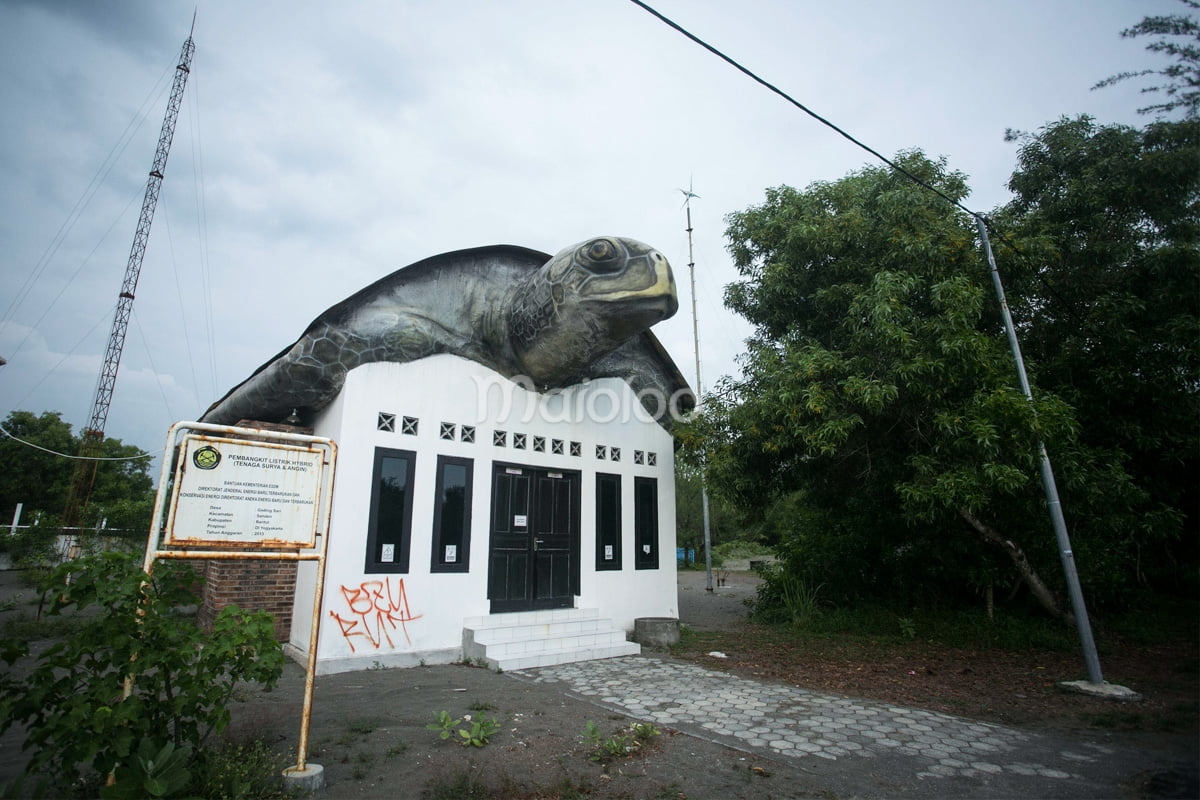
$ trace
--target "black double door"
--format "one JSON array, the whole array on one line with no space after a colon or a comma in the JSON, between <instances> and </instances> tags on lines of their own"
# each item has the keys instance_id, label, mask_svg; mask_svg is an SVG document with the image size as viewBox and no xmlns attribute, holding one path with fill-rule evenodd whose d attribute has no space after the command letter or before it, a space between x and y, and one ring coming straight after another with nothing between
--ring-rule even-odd
<instances>
[{"instance_id":1,"label":"black double door","mask_svg":"<svg viewBox=\"0 0 1200 800\"><path fill-rule=\"evenodd\" d=\"M488 591L492 613L572 607L579 587L580 513L580 473L570 471L557 471L510 464L496 464L493 469Z\"/></svg>"}]
</instances>

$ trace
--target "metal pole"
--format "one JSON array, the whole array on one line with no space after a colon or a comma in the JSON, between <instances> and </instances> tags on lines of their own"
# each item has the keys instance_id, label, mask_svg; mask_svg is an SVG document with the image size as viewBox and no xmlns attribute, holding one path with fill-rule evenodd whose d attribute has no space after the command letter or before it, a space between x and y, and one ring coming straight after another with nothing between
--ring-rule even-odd
<instances>
[{"instance_id":1,"label":"metal pole","mask_svg":"<svg viewBox=\"0 0 1200 800\"><path fill-rule=\"evenodd\" d=\"M1090 683L1103 684L1101 668L1081 588L1049 456L1043 442L1039 442L1041 477L1066 579L1070 600L1082 646ZM1018 341L983 217L976 214L976 221L988 262L993 283L999 303L1008 340L1016 365L1022 391L1031 404L1033 399Z\"/></svg>"},{"instance_id":2,"label":"metal pole","mask_svg":"<svg viewBox=\"0 0 1200 800\"><path fill-rule=\"evenodd\" d=\"M694 195L690 189L685 193L685 201L689 254L689 267L694 341L697 407L702 395L696 289L692 237L693 230L690 215L690 200ZM701 475L703 534L706 574L706 591L714 592L712 567L710 513L706 474L702 468Z\"/></svg>"}]
</instances>

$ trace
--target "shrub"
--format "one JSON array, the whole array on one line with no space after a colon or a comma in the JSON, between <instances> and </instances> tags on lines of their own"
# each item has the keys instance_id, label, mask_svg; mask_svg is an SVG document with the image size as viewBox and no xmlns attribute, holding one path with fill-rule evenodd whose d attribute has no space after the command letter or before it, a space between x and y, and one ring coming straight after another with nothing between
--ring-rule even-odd
<instances>
[{"instance_id":1,"label":"shrub","mask_svg":"<svg viewBox=\"0 0 1200 800\"><path fill-rule=\"evenodd\" d=\"M222 731L229 721L228 702L238 682L251 681L273 686L282 672L283 657L269 614L227 607L218 614L209 634L174 609L196 603L194 571L175 562L162 561L151 578L141 570L137 555L104 552L61 565L50 574L42 590L54 595L50 616L74 610L79 623L71 633L36 656L34 665L0 675L0 733L19 722L28 729L23 748L33 751L27 772L45 774L65 786L87 778L88 771L142 784L142 793L172 790L182 781L180 758L198 752L211 734ZM11 667L30 653L30 636L0 640L0 656ZM154 756L172 756L169 775L155 774L148 767Z\"/></svg>"}]
</instances>

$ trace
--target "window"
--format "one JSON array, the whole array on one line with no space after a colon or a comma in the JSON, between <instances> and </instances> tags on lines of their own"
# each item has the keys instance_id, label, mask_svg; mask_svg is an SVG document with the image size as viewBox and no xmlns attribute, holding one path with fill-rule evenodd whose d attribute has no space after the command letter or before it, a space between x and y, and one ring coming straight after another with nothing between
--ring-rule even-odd
<instances>
[{"instance_id":1,"label":"window","mask_svg":"<svg viewBox=\"0 0 1200 800\"><path fill-rule=\"evenodd\" d=\"M596 570L621 570L621 479L619 475L598 473L596 487Z\"/></svg>"},{"instance_id":2,"label":"window","mask_svg":"<svg viewBox=\"0 0 1200 800\"><path fill-rule=\"evenodd\" d=\"M473 463L470 459L442 456L438 456L437 481L434 508L432 557L431 572L469 572L469 557Z\"/></svg>"},{"instance_id":3,"label":"window","mask_svg":"<svg viewBox=\"0 0 1200 800\"><path fill-rule=\"evenodd\" d=\"M657 480L652 478L634 477L634 484L634 534L636 550L635 557L635 568L640 569L658 569L659 563Z\"/></svg>"},{"instance_id":4,"label":"window","mask_svg":"<svg viewBox=\"0 0 1200 800\"><path fill-rule=\"evenodd\" d=\"M376 447L373 474L365 573L406 573L408 569L412 508L412 494L415 458L416 454L410 451Z\"/></svg>"}]
</instances>

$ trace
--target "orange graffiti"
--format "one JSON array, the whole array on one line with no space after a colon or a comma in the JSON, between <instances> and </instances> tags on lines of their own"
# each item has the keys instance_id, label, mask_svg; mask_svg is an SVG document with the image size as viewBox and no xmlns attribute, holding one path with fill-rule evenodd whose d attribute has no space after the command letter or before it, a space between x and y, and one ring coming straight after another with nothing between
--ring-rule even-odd
<instances>
[{"instance_id":1,"label":"orange graffiti","mask_svg":"<svg viewBox=\"0 0 1200 800\"><path fill-rule=\"evenodd\" d=\"M366 639L375 649L380 649L386 640L388 648L395 648L389 630L400 629L409 645L411 641L405 624L422 617L412 614L406 595L404 579L400 577L393 588L389 580L370 580L353 587L341 586L341 591L349 608L349 614L344 617L331 609L330 614L337 622L352 651L356 652L354 638Z\"/></svg>"}]
</instances>

